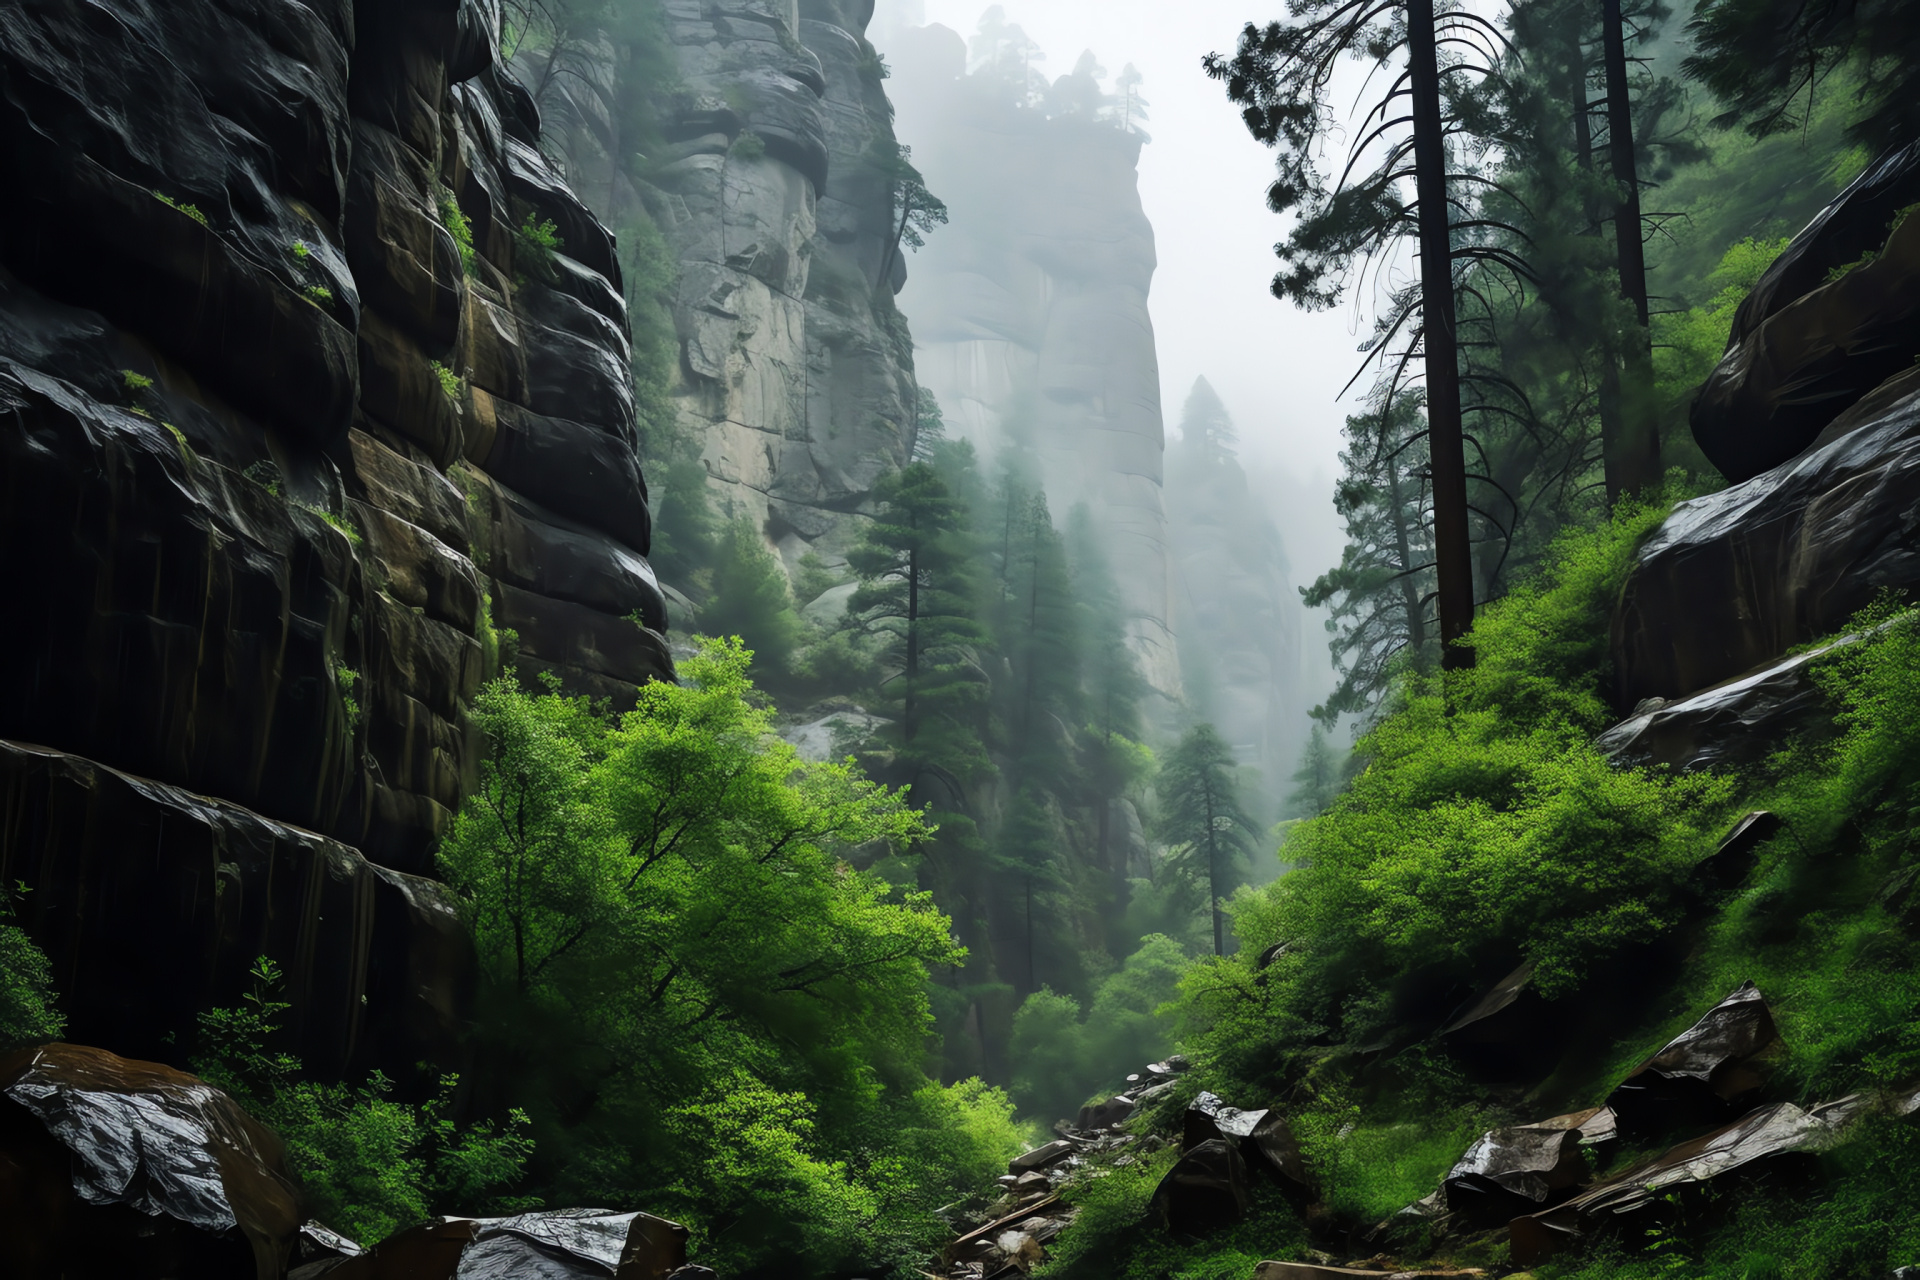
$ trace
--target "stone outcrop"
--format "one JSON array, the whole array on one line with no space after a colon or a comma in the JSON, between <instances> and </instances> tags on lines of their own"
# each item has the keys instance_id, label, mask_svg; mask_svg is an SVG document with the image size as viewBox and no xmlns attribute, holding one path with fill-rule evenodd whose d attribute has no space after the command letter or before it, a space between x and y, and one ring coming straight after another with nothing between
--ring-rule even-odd
<instances>
[{"instance_id":1,"label":"stone outcrop","mask_svg":"<svg viewBox=\"0 0 1920 1280\"><path fill-rule=\"evenodd\" d=\"M333 1001L364 994L366 1025L408 1023L419 995L357 976L389 935L397 955L434 956L444 908L418 880L481 761L467 707L503 657L602 694L670 674L635 440L626 315L613 239L545 161L529 95L494 63L499 15L491 0L249 5L31 2L0 10L0 147L17 193L0 208L0 590L20 607L0 637L0 738L38 746L10 748L0 863L31 886L25 922L50 948L75 1025L103 1025L146 975L202 1002L228 996L254 942ZM137 846L88 848L114 829L152 835L168 897L128 934L124 992L71 987L94 963L82 948L108 934ZM346 1039L313 1050L332 1062L361 1056L350 1016L301 1007ZM446 952L426 989L456 991L463 961ZM388 1066L410 1070L422 1045L393 1039ZM521 230L544 223L558 239L550 252Z\"/></svg>"},{"instance_id":2,"label":"stone outcrop","mask_svg":"<svg viewBox=\"0 0 1920 1280\"><path fill-rule=\"evenodd\" d=\"M1920 143L1882 156L1806 228L1763 276L1735 317L1727 353L1692 408L1694 432L1709 456L1735 483L1723 491L1682 503L1639 551L1613 618L1614 705L1623 714L1653 712L1653 721L1615 733L1617 747L1657 726L1670 747L1647 746L1643 753L1687 755L1691 718L1712 738L1711 722L1758 715L1786 724L1803 711L1802 679L1791 665L1765 671L1792 649L1836 632L1884 591L1909 596L1920 586L1920 547L1914 515L1920 496L1920 312L1913 309L1920 275L1920 218L1893 216L1920 198ZM1642 706L1651 698L1674 704L1724 684L1690 712Z\"/></svg>"},{"instance_id":3,"label":"stone outcrop","mask_svg":"<svg viewBox=\"0 0 1920 1280\"><path fill-rule=\"evenodd\" d=\"M1178 697L1182 683L1171 618L1167 525L1162 496L1163 431L1157 358L1147 299L1156 262L1153 232L1140 203L1136 169L1142 137L1104 120L1043 111L990 75L967 75L965 42L945 26L907 30L887 53L898 75L899 127L931 189L948 202L952 217L919 254L901 305L913 323L919 381L938 396L950 434L973 441L987 460L1009 445L1036 459L1056 513L1084 501L1095 517L1127 606L1130 644L1150 685L1164 695Z\"/></svg>"},{"instance_id":4,"label":"stone outcrop","mask_svg":"<svg viewBox=\"0 0 1920 1280\"><path fill-rule=\"evenodd\" d=\"M579 49L565 55L567 75L546 76L548 51L521 55L546 107L566 122L571 167L603 218L618 228L648 222L663 238L677 276L670 305L677 357L670 390L676 426L698 449L720 515L750 520L792 571L809 550L836 564L877 478L905 462L917 406L911 341L892 299L903 273L892 247L893 194L879 160L895 143L880 61L864 33L873 5L835 0L665 0L661 32L670 84L640 80L642 59L634 50ZM612 103L621 93L652 97L665 146L638 165L628 163Z\"/></svg>"}]
</instances>

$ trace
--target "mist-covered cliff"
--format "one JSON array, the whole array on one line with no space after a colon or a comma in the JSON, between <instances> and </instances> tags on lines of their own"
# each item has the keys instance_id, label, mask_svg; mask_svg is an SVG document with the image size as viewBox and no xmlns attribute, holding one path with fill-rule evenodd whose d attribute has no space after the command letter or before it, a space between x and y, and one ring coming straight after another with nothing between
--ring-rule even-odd
<instances>
[{"instance_id":1,"label":"mist-covered cliff","mask_svg":"<svg viewBox=\"0 0 1920 1280\"><path fill-rule=\"evenodd\" d=\"M913 326L918 379L937 396L952 435L973 441L985 459L1009 448L1033 460L1057 509L1089 505L1125 598L1130 646L1151 687L1169 699L1180 696L1180 669L1170 616L1170 577L1162 483L1163 432L1157 360L1147 298L1156 261L1153 232L1139 200L1136 167L1142 139L1103 91L1090 60L1049 86L1008 49L984 52L970 75L967 42L947 27L929 26L900 31L885 52L894 70L899 132L930 185L948 204L952 221L917 254L901 303Z\"/></svg>"}]
</instances>

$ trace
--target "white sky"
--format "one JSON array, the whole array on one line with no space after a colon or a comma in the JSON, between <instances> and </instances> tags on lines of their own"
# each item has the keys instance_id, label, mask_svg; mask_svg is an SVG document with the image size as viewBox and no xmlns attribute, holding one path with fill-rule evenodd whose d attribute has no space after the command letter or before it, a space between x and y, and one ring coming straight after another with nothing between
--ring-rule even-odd
<instances>
[{"instance_id":1,"label":"white sky","mask_svg":"<svg viewBox=\"0 0 1920 1280\"><path fill-rule=\"evenodd\" d=\"M1337 561L1343 539L1330 503L1342 423L1362 385L1342 403L1335 398L1360 361L1353 308L1309 315L1271 297L1267 286L1277 266L1271 250L1284 224L1263 205L1273 154L1248 136L1221 87L1202 73L1199 60L1208 51L1230 52L1243 23L1283 15L1285 0L1007 0L1006 14L1045 50L1048 78L1070 72L1082 49L1091 48L1112 79L1130 61L1143 73L1152 142L1141 153L1142 202L1155 230L1159 264L1150 299L1158 346L1164 411L1169 437L1177 432L1181 408L1196 375L1210 379L1238 424L1244 460L1273 500L1298 583L1307 582ZM913 20L914 11L970 37L991 0L880 0L873 31L884 52L888 21Z\"/></svg>"}]
</instances>

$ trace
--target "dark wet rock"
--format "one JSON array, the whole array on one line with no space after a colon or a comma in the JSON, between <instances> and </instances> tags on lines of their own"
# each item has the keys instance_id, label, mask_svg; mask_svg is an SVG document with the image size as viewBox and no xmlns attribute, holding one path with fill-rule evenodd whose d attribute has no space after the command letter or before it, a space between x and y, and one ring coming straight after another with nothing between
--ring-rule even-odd
<instances>
[{"instance_id":1,"label":"dark wet rock","mask_svg":"<svg viewBox=\"0 0 1920 1280\"><path fill-rule=\"evenodd\" d=\"M1459 1160L1444 1178L1442 1191L1447 1210L1462 1222L1478 1228L1498 1225L1565 1195L1587 1180L1588 1169L1581 1148L1585 1134L1580 1125L1605 1111L1598 1108L1529 1125L1510 1127L1486 1132ZM1611 1116L1602 1125L1611 1133Z\"/></svg>"},{"instance_id":2,"label":"dark wet rock","mask_svg":"<svg viewBox=\"0 0 1920 1280\"><path fill-rule=\"evenodd\" d=\"M1469 1277L1485 1275L1481 1270L1443 1270L1421 1269L1387 1272L1377 1267L1353 1268L1306 1262L1263 1261L1255 1268L1255 1280L1340 1280L1345 1277L1385 1277L1389 1280L1439 1280L1450 1277Z\"/></svg>"},{"instance_id":3,"label":"dark wet rock","mask_svg":"<svg viewBox=\"0 0 1920 1280\"><path fill-rule=\"evenodd\" d=\"M1636 1138L1708 1123L1722 1123L1761 1088L1767 1076L1766 1054L1780 1038L1766 1001L1750 980L1702 1016L1694 1025L1659 1050L1618 1085L1606 1101L1622 1133Z\"/></svg>"},{"instance_id":4,"label":"dark wet rock","mask_svg":"<svg viewBox=\"0 0 1920 1280\"><path fill-rule=\"evenodd\" d=\"M1790 649L1836 632L1884 590L1907 591L1920 585L1920 539L1914 535L1920 507L1920 386L1869 421L1778 468L1715 494L1681 503L1639 551L1614 615L1611 638L1617 707L1627 712L1649 698L1676 699L1773 664ZM1907 224L1920 237L1920 218Z\"/></svg>"},{"instance_id":5,"label":"dark wet rock","mask_svg":"<svg viewBox=\"0 0 1920 1280\"><path fill-rule=\"evenodd\" d=\"M1244 1217L1250 1206L1247 1169L1236 1142L1216 1137L1187 1150L1161 1181L1150 1202L1147 1214L1176 1233L1197 1235L1228 1226Z\"/></svg>"},{"instance_id":6,"label":"dark wet rock","mask_svg":"<svg viewBox=\"0 0 1920 1280\"><path fill-rule=\"evenodd\" d=\"M554 1280L663 1280L685 1267L686 1228L644 1213L624 1213L595 1209L563 1209L497 1219L442 1218L403 1230L325 1273L329 1280L519 1280L532 1275Z\"/></svg>"},{"instance_id":7,"label":"dark wet rock","mask_svg":"<svg viewBox=\"0 0 1920 1280\"><path fill-rule=\"evenodd\" d=\"M1125 1095L1117 1095L1103 1102L1083 1108L1078 1119L1078 1127L1087 1130L1096 1130L1117 1126L1133 1114L1136 1108L1134 1099Z\"/></svg>"},{"instance_id":8,"label":"dark wet rock","mask_svg":"<svg viewBox=\"0 0 1920 1280\"><path fill-rule=\"evenodd\" d=\"M1765 665L1758 670L1673 701L1656 698L1645 700L1630 717L1602 733L1595 744L1621 767L1666 766L1681 772L1737 768L1758 763L1797 737L1819 739L1834 733L1832 702L1811 678L1810 668L1840 644L1851 643L1851 638Z\"/></svg>"},{"instance_id":9,"label":"dark wet rock","mask_svg":"<svg viewBox=\"0 0 1920 1280\"><path fill-rule=\"evenodd\" d=\"M1920 335L1920 224L1910 218L1885 239L1876 258L1780 307L1741 338L1735 339L1694 403L1691 413L1692 430L1703 451L1730 480L1739 483L1786 462L1808 447L1839 414L1889 378L1911 368ZM1908 148L1915 158L1906 184L1920 188L1920 150Z\"/></svg>"},{"instance_id":10,"label":"dark wet rock","mask_svg":"<svg viewBox=\"0 0 1920 1280\"><path fill-rule=\"evenodd\" d=\"M1753 811L1742 816L1722 839L1715 851L1694 867L1694 879L1701 888L1712 891L1730 890L1745 882L1757 867L1759 847L1779 832L1783 824L1778 815L1768 811Z\"/></svg>"},{"instance_id":11,"label":"dark wet rock","mask_svg":"<svg viewBox=\"0 0 1920 1280\"><path fill-rule=\"evenodd\" d=\"M0 1172L0 1209L7 1240L0 1247L12 1280L53 1280L62 1276L189 1275L215 1280L278 1280L292 1253L301 1220L296 1186L285 1165L279 1138L218 1089L173 1068L71 1044L49 1044L0 1056Z\"/></svg>"},{"instance_id":12,"label":"dark wet rock","mask_svg":"<svg viewBox=\"0 0 1920 1280\"><path fill-rule=\"evenodd\" d=\"M1041 1169L1065 1159L1074 1152L1076 1146L1070 1141L1061 1138L1008 1160L1009 1173L1017 1175L1033 1170Z\"/></svg>"},{"instance_id":13,"label":"dark wet rock","mask_svg":"<svg viewBox=\"0 0 1920 1280\"><path fill-rule=\"evenodd\" d=\"M170 1052L168 1037L203 1009L238 1004L252 961L263 953L278 962L286 976L289 1045L313 1070L348 1074L376 1067L405 1080L420 1061L454 1062L473 965L455 905L441 885L371 864L355 849L239 808L42 747L0 741L0 876L34 886L19 910L23 922L51 957L72 1034L156 1057Z\"/></svg>"},{"instance_id":14,"label":"dark wet rock","mask_svg":"<svg viewBox=\"0 0 1920 1280\"><path fill-rule=\"evenodd\" d=\"M1189 1105L1183 1117L1182 1148L1189 1150L1209 1140L1222 1139L1235 1144L1248 1164L1263 1169L1302 1191L1310 1186L1304 1159L1288 1122L1278 1109L1244 1110L1228 1106L1213 1093L1203 1092Z\"/></svg>"},{"instance_id":15,"label":"dark wet rock","mask_svg":"<svg viewBox=\"0 0 1920 1280\"><path fill-rule=\"evenodd\" d=\"M1540 1075L1562 1051L1565 1009L1542 998L1532 984L1537 965L1528 960L1459 1009L1435 1034L1450 1054L1472 1068L1480 1077L1496 1080L1513 1080Z\"/></svg>"},{"instance_id":16,"label":"dark wet rock","mask_svg":"<svg viewBox=\"0 0 1920 1280\"><path fill-rule=\"evenodd\" d=\"M1788 1102L1757 1109L1717 1131L1673 1147L1661 1155L1631 1167L1558 1206L1536 1214L1515 1218L1509 1225L1513 1264L1531 1268L1597 1231L1604 1224L1616 1224L1650 1207L1672 1191L1732 1173L1760 1161L1818 1151L1833 1144L1847 1124L1872 1105L1870 1099L1856 1095L1804 1110Z\"/></svg>"},{"instance_id":17,"label":"dark wet rock","mask_svg":"<svg viewBox=\"0 0 1920 1280\"><path fill-rule=\"evenodd\" d=\"M234 995L234 955L269 952L303 974L290 993L309 1063L407 1071L450 1054L469 972L451 910L405 872L432 871L431 852L478 772L480 743L468 710L482 677L486 609L525 621L524 672L552 670L596 695L672 675L659 591L646 564L645 486L634 458L627 322L613 240L538 152L538 111L493 59L500 11L495 0L370 5L182 0L158 10L39 0L0 11L0 149L19 194L0 208L0 590L35 607L0 635L0 738L43 743L74 772L121 778L97 805L72 798L73 777L10 797L21 812L85 812L86 824L17 823L0 831L0 865L80 876L82 851L155 890L146 920L81 876L65 916L31 911L78 1028L108 1016L102 980L83 944L124 962L126 1018L140 1048ZM463 462L490 474L501 526L478 519L447 473ZM514 260L527 217L553 222L564 244L546 265ZM455 201L472 226L470 264L448 230ZM499 546L510 582L475 562ZM130 837L126 853L93 842L116 830ZM255 924L290 909L273 940ZM135 848L168 850L136 868Z\"/></svg>"}]
</instances>

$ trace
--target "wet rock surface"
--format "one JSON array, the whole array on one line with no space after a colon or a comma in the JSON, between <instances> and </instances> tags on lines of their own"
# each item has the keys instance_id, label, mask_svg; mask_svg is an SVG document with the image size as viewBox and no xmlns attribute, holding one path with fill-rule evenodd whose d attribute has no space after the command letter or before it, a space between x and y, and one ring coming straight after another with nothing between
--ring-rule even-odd
<instances>
[{"instance_id":1,"label":"wet rock surface","mask_svg":"<svg viewBox=\"0 0 1920 1280\"><path fill-rule=\"evenodd\" d=\"M1857 426L1775 469L1717 493L1682 503L1639 551L1613 619L1611 645L1616 676L1615 705L1624 715L1649 698L1675 700L1752 672L1759 678L1790 649L1834 633L1884 590L1909 591L1920 584L1920 542L1913 529L1920 492L1920 385Z\"/></svg>"},{"instance_id":2,"label":"wet rock surface","mask_svg":"<svg viewBox=\"0 0 1920 1280\"><path fill-rule=\"evenodd\" d=\"M7 803L48 818L0 829L0 862L62 885L90 831L46 816L83 811L98 829L148 826L203 851L151 871L165 878L200 856L218 865L136 930L108 930L116 897L90 890L29 921L57 958L101 937L142 957L124 973L194 974L165 1005L230 998L238 939L220 939L193 896L219 893L220 916L300 893L264 876L279 863L203 852L226 841L303 853L356 907L308 915L302 954L327 957L295 996L295 1018L334 1029L307 1046L315 1061L360 1060L374 1022L427 1025L407 997L376 1003L368 946L430 962L429 894L401 873L431 873L430 851L476 775L481 749L468 715L509 593L523 670L556 670L580 689L629 698L635 684L671 675L661 594L647 566L646 491L636 462L626 314L612 238L544 159L525 94L494 61L498 8L472 0L440 6L264 3L239 12L208 0L152 9L39 0L0 12L0 145L21 195L0 212L0 587L33 606L0 636L0 655L18 676L0 688L0 736L67 757ZM515 228L551 220L562 240L548 263L526 256ZM78 1028L104 1012L95 985L70 1006ZM126 801L70 798L87 776ZM456 1000L461 979L448 972L419 988ZM368 1011L350 1016L336 1002L365 987Z\"/></svg>"},{"instance_id":3,"label":"wet rock surface","mask_svg":"<svg viewBox=\"0 0 1920 1280\"><path fill-rule=\"evenodd\" d=\"M174 1068L70 1044L49 1044L0 1056L0 1260L13 1280L179 1274L218 1280L277 1280L293 1251L300 1222L297 1189L284 1163L280 1140L224 1093Z\"/></svg>"},{"instance_id":4,"label":"wet rock surface","mask_svg":"<svg viewBox=\"0 0 1920 1280\"><path fill-rule=\"evenodd\" d=\"M513 1280L534 1275L546 1280L666 1280L670 1275L695 1280L689 1272L713 1272L685 1267L687 1230L678 1224L643 1213L581 1208L532 1213L506 1218L441 1218L403 1230L369 1250L315 1263L299 1280L394 1280Z\"/></svg>"}]
</instances>

